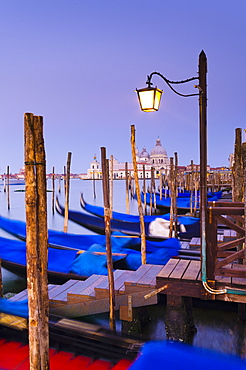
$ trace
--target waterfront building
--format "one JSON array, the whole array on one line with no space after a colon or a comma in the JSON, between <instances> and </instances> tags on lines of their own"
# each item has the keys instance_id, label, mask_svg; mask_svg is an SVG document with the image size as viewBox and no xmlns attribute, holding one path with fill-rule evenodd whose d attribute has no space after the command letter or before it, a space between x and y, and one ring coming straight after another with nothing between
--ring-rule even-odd
<instances>
[{"instance_id":1,"label":"waterfront building","mask_svg":"<svg viewBox=\"0 0 246 370\"><path fill-rule=\"evenodd\" d=\"M139 178L144 178L144 166L145 168L145 178L151 178L151 168L154 167L155 171L155 177L159 177L161 172L169 171L169 159L167 153L165 149L162 145L160 139L158 138L155 145L149 154L145 146L143 148L141 152L136 148L136 157L138 173ZM120 179L125 178L126 166L126 162L120 162L115 158L109 160L109 169L111 169L112 167L111 161L113 160L113 179ZM87 179L102 179L102 171L100 161L99 163L95 154L93 161L90 163L90 167L87 171ZM128 172L129 176L134 177L134 171L132 162L127 162Z\"/></svg>"}]
</instances>

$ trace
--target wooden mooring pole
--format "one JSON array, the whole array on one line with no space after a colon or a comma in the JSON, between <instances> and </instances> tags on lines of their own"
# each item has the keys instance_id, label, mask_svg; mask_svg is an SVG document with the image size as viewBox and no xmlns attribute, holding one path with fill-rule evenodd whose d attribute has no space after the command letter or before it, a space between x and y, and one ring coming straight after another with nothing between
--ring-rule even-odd
<instances>
[{"instance_id":1,"label":"wooden mooring pole","mask_svg":"<svg viewBox=\"0 0 246 370\"><path fill-rule=\"evenodd\" d=\"M246 142L243 142L242 145L242 155L243 169L243 173L244 191L244 226L246 231L246 228L246 193ZM244 241L245 254L243 263L245 264L246 262L246 232L245 234L245 243Z\"/></svg>"},{"instance_id":2,"label":"wooden mooring pole","mask_svg":"<svg viewBox=\"0 0 246 370\"><path fill-rule=\"evenodd\" d=\"M69 200L70 182L70 175L71 157L72 153L70 152L68 152L67 162L66 173L66 185L65 190L66 188L65 195L65 205L64 222L64 232L67 232L68 228L68 218L69 204Z\"/></svg>"},{"instance_id":3,"label":"wooden mooring pole","mask_svg":"<svg viewBox=\"0 0 246 370\"><path fill-rule=\"evenodd\" d=\"M30 369L49 369L49 328L48 324L49 314L48 284L47 273L47 263L48 243L47 220L46 177L46 169L45 154L43 136L43 118L27 112L24 117L25 167L25 172L26 190L25 194L26 212L26 243L27 265L27 281L28 297L29 319L29 351Z\"/></svg>"},{"instance_id":4,"label":"wooden mooring pole","mask_svg":"<svg viewBox=\"0 0 246 370\"><path fill-rule=\"evenodd\" d=\"M144 220L143 209L141 200L139 184L138 179L138 174L136 158L136 154L135 135L135 126L131 124L131 140L132 156L134 172L135 183L138 206L138 209L140 220L141 244L141 260L142 264L146 264L146 242L145 229Z\"/></svg>"},{"instance_id":5,"label":"wooden mooring pole","mask_svg":"<svg viewBox=\"0 0 246 370\"><path fill-rule=\"evenodd\" d=\"M112 154L110 157L109 165L110 164L109 172L110 176L109 175L110 183L110 188L109 192L110 198L110 216L112 219L113 205L113 189L114 173L113 174L114 166L114 158Z\"/></svg>"},{"instance_id":6,"label":"wooden mooring pole","mask_svg":"<svg viewBox=\"0 0 246 370\"><path fill-rule=\"evenodd\" d=\"M125 183L126 199L126 213L128 214L130 213L129 198L129 181L128 168L128 164L129 163L125 162Z\"/></svg>"},{"instance_id":7,"label":"wooden mooring pole","mask_svg":"<svg viewBox=\"0 0 246 370\"><path fill-rule=\"evenodd\" d=\"M54 215L55 211L54 213L55 207L55 170L53 165L52 172L52 212Z\"/></svg>"},{"instance_id":8,"label":"wooden mooring pole","mask_svg":"<svg viewBox=\"0 0 246 370\"><path fill-rule=\"evenodd\" d=\"M115 317L115 295L114 284L113 265L111 245L111 234L110 217L111 219L110 210L110 206L109 183L109 171L106 156L106 148L101 146L101 153L102 175L103 194L104 204L104 216L105 228L106 244L107 266L108 270L109 292L109 304L110 308L109 313L109 319L110 329L115 332L116 328Z\"/></svg>"},{"instance_id":9,"label":"wooden mooring pole","mask_svg":"<svg viewBox=\"0 0 246 370\"><path fill-rule=\"evenodd\" d=\"M95 183L95 179L94 168L92 171L92 177L93 191L93 196L95 200L96 198L96 190Z\"/></svg>"},{"instance_id":10,"label":"wooden mooring pole","mask_svg":"<svg viewBox=\"0 0 246 370\"><path fill-rule=\"evenodd\" d=\"M170 157L170 187L171 193L170 214L170 219L169 234L169 238L172 238L173 236L174 224L174 218L175 206L176 198L174 182L174 166L173 157Z\"/></svg>"},{"instance_id":11,"label":"wooden mooring pole","mask_svg":"<svg viewBox=\"0 0 246 370\"><path fill-rule=\"evenodd\" d=\"M143 187L144 203L144 214L147 215L147 209L146 194L146 175L145 166L143 163Z\"/></svg>"},{"instance_id":12,"label":"wooden mooring pole","mask_svg":"<svg viewBox=\"0 0 246 370\"><path fill-rule=\"evenodd\" d=\"M8 210L10 210L10 185L9 176L10 178L9 166L7 166L7 200Z\"/></svg>"},{"instance_id":13,"label":"wooden mooring pole","mask_svg":"<svg viewBox=\"0 0 246 370\"><path fill-rule=\"evenodd\" d=\"M235 131L235 135L234 154L234 162L232 170L233 177L232 186L232 201L237 202L242 202L243 196L243 187L244 189L243 174L242 153L242 135L241 128L237 128Z\"/></svg>"}]
</instances>

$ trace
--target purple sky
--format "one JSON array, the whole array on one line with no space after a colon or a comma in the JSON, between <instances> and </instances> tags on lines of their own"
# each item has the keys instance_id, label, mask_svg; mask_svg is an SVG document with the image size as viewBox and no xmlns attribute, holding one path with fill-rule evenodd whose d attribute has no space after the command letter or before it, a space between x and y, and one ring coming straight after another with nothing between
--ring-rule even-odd
<instances>
[{"instance_id":1,"label":"purple sky","mask_svg":"<svg viewBox=\"0 0 246 370\"><path fill-rule=\"evenodd\" d=\"M245 45L246 25L246 0L205 0L113 0L0 0L0 116L1 122L0 173L5 172L8 164L11 172L18 172L23 165L23 118L25 111L44 116L44 129L47 165L47 172L51 172L54 165L56 172L62 172L67 159L67 153L72 152L71 172L85 173L95 153L100 161L100 147L106 147L108 157L113 154L120 162L131 161L130 127L133 123L136 128L136 142L140 151L145 146L150 153L158 136L170 157L177 151L180 165L199 162L198 97L184 98L175 95L160 78L155 76L152 82L164 91L160 112L144 113L140 111L134 89L145 87L146 75L156 70L171 80L185 79L197 75L199 53L204 50L208 59L208 163L212 166L228 165L228 156L234 149L235 128L244 128L246 112L245 96L246 76L245 71L246 49ZM182 93L193 93L197 92L192 83L179 87Z\"/></svg>"}]
</instances>

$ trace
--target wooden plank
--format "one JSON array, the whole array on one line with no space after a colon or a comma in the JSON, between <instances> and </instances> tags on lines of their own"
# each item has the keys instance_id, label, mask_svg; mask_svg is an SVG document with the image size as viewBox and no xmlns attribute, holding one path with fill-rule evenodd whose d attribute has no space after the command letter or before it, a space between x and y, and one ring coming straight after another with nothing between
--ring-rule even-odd
<instances>
[{"instance_id":1,"label":"wooden plank","mask_svg":"<svg viewBox=\"0 0 246 370\"><path fill-rule=\"evenodd\" d=\"M84 300L91 299L95 299L95 293L94 288L102 281L108 280L108 277L103 275L99 276L97 276L97 278L92 280L89 282L88 282L87 286L82 287L82 289L81 291L73 292L67 292L67 304L75 303Z\"/></svg>"},{"instance_id":2,"label":"wooden plank","mask_svg":"<svg viewBox=\"0 0 246 370\"><path fill-rule=\"evenodd\" d=\"M237 268L232 269L228 264L227 266L219 268L220 269L215 269L215 275L224 276L236 277L241 278L246 278L246 271L241 269L235 269Z\"/></svg>"},{"instance_id":3,"label":"wooden plank","mask_svg":"<svg viewBox=\"0 0 246 370\"><path fill-rule=\"evenodd\" d=\"M119 277L115 282L115 287L116 291L120 294L123 294L125 290L125 281L127 281L132 278L132 276L134 273L134 271L125 271L124 274Z\"/></svg>"},{"instance_id":4,"label":"wooden plank","mask_svg":"<svg viewBox=\"0 0 246 370\"><path fill-rule=\"evenodd\" d=\"M231 277L221 276L215 276L215 281L219 283L226 284L231 284Z\"/></svg>"},{"instance_id":5,"label":"wooden plank","mask_svg":"<svg viewBox=\"0 0 246 370\"><path fill-rule=\"evenodd\" d=\"M216 263L215 268L218 269L234 261L239 258L244 258L245 252L244 250L240 250L240 251L233 253L231 256L227 257L220 261Z\"/></svg>"},{"instance_id":6,"label":"wooden plank","mask_svg":"<svg viewBox=\"0 0 246 370\"><path fill-rule=\"evenodd\" d=\"M28 298L28 294L27 289L24 290L16 294L12 297L8 299L8 300L12 302L19 301L23 300ZM48 287L48 291L50 291L58 286L54 284L49 284Z\"/></svg>"},{"instance_id":7,"label":"wooden plank","mask_svg":"<svg viewBox=\"0 0 246 370\"><path fill-rule=\"evenodd\" d=\"M179 260L179 262L176 266L172 273L170 274L169 279L181 279L187 268L191 261L187 260Z\"/></svg>"},{"instance_id":8,"label":"wooden plank","mask_svg":"<svg viewBox=\"0 0 246 370\"><path fill-rule=\"evenodd\" d=\"M244 290L246 286L246 278L242 278L232 277L232 285L242 285L243 287Z\"/></svg>"},{"instance_id":9,"label":"wooden plank","mask_svg":"<svg viewBox=\"0 0 246 370\"><path fill-rule=\"evenodd\" d=\"M95 298L95 287L97 287L101 282L108 281L108 276L100 275L102 276L97 276L97 280L96 278L95 280L90 282L90 284L91 285L85 286L81 289L83 290L78 293L80 295L78 296L82 296L86 297L87 296L91 298ZM68 293L69 297L70 295L74 295L74 293L69 291Z\"/></svg>"},{"instance_id":10,"label":"wooden plank","mask_svg":"<svg viewBox=\"0 0 246 370\"><path fill-rule=\"evenodd\" d=\"M84 281L79 281L70 288L67 292L69 294L75 294L79 295L80 294L85 294L82 292L86 291L86 289L92 286L94 291L94 287L99 284L102 280L106 280L108 279L107 276L103 275L98 275L94 274L89 277Z\"/></svg>"},{"instance_id":11,"label":"wooden plank","mask_svg":"<svg viewBox=\"0 0 246 370\"><path fill-rule=\"evenodd\" d=\"M189 242L187 242L181 241L180 245L181 243L181 249L189 249L190 245Z\"/></svg>"},{"instance_id":12,"label":"wooden plank","mask_svg":"<svg viewBox=\"0 0 246 370\"><path fill-rule=\"evenodd\" d=\"M27 299L28 295L27 289L24 290L16 294L12 297L7 300L13 302L20 301L26 299Z\"/></svg>"},{"instance_id":13,"label":"wooden plank","mask_svg":"<svg viewBox=\"0 0 246 370\"><path fill-rule=\"evenodd\" d=\"M197 298L206 299L207 294L201 283L201 281L192 282L187 280L182 280L161 278L157 280L157 289L167 285L167 286L160 294L172 295L177 296L183 296Z\"/></svg>"},{"instance_id":14,"label":"wooden plank","mask_svg":"<svg viewBox=\"0 0 246 370\"><path fill-rule=\"evenodd\" d=\"M131 275L127 281L125 281L125 285L137 285L137 282L141 279L143 275L147 273L148 270L150 270L152 265L147 264L143 264Z\"/></svg>"},{"instance_id":15,"label":"wooden plank","mask_svg":"<svg viewBox=\"0 0 246 370\"><path fill-rule=\"evenodd\" d=\"M179 259L170 259L166 265L165 265L157 276L157 278L168 278L169 276L172 272L178 263L179 261Z\"/></svg>"},{"instance_id":16,"label":"wooden plank","mask_svg":"<svg viewBox=\"0 0 246 370\"><path fill-rule=\"evenodd\" d=\"M189 265L182 278L182 279L187 280L192 280L196 281L198 277L198 275L201 270L201 262L199 261L192 260Z\"/></svg>"},{"instance_id":17,"label":"wooden plank","mask_svg":"<svg viewBox=\"0 0 246 370\"><path fill-rule=\"evenodd\" d=\"M125 280L129 278L134 271L117 270L114 272L115 282L114 280L115 293L118 294L124 294L124 284ZM107 297L108 297L108 282L104 281L106 282L103 282L95 288L95 295L96 299Z\"/></svg>"},{"instance_id":18,"label":"wooden plank","mask_svg":"<svg viewBox=\"0 0 246 370\"><path fill-rule=\"evenodd\" d=\"M137 292L143 291L146 295L146 290L150 288L155 289L156 287L156 275L162 270L163 266L164 265L151 265L151 268L138 280L136 284L128 285L130 284L125 284L125 294L131 294Z\"/></svg>"},{"instance_id":19,"label":"wooden plank","mask_svg":"<svg viewBox=\"0 0 246 370\"><path fill-rule=\"evenodd\" d=\"M156 281L156 275L162 270L163 266L164 265L152 265L150 269L138 280L137 285L150 286L154 284L151 284L154 278L154 281Z\"/></svg>"},{"instance_id":20,"label":"wooden plank","mask_svg":"<svg viewBox=\"0 0 246 370\"><path fill-rule=\"evenodd\" d=\"M57 286L52 290L49 293L49 300L52 301L65 301L66 299L67 290L71 288L71 287L79 281L75 280L72 279L63 284L64 285Z\"/></svg>"},{"instance_id":21,"label":"wooden plank","mask_svg":"<svg viewBox=\"0 0 246 370\"><path fill-rule=\"evenodd\" d=\"M109 312L109 298L103 298L98 300L88 300L73 304L58 306L50 301L50 313L55 314L66 317L77 317L91 315L105 312ZM132 294L132 307L138 307L151 305L157 302L157 295L149 299L144 299L144 295L152 291L150 288L147 292L139 292ZM119 310L120 305L126 306L128 301L128 295L117 295L115 298L115 310Z\"/></svg>"},{"instance_id":22,"label":"wooden plank","mask_svg":"<svg viewBox=\"0 0 246 370\"><path fill-rule=\"evenodd\" d=\"M190 246L195 247L200 246L200 242L201 244L200 239L200 238L197 237L193 237L190 242Z\"/></svg>"},{"instance_id":23,"label":"wooden plank","mask_svg":"<svg viewBox=\"0 0 246 370\"><path fill-rule=\"evenodd\" d=\"M225 294L221 295L216 295L216 300L225 301L235 302L240 303L246 303L246 297L245 295L229 294Z\"/></svg>"}]
</instances>

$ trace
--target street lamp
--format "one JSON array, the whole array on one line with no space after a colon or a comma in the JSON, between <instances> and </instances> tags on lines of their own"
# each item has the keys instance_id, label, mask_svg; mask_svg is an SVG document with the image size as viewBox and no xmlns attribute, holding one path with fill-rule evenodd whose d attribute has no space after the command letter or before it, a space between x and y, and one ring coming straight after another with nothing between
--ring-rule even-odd
<instances>
[{"instance_id":1,"label":"street lamp","mask_svg":"<svg viewBox=\"0 0 246 370\"><path fill-rule=\"evenodd\" d=\"M207 86L206 82L207 66L207 60L205 52L201 51L199 58L199 68L198 75L199 76L180 81L171 81L158 72L152 72L147 78L147 88L141 89L136 89L141 109L146 112L155 111L159 110L160 99L161 101L162 90L152 87L151 79L155 74L161 77L171 89L175 93L183 97L199 96L199 101L200 143L200 231L201 243L202 265L202 281L205 287L207 286L206 261L206 229L207 221L206 223L207 193ZM190 94L182 94L175 90L172 85L177 84L181 84L189 82L197 79L199 84L194 86L200 91L198 93Z\"/></svg>"}]
</instances>

